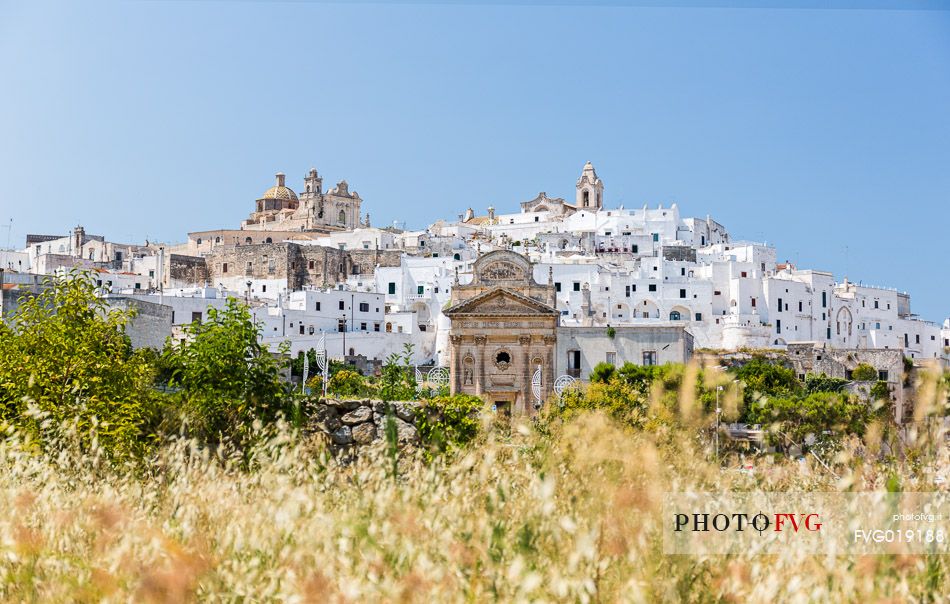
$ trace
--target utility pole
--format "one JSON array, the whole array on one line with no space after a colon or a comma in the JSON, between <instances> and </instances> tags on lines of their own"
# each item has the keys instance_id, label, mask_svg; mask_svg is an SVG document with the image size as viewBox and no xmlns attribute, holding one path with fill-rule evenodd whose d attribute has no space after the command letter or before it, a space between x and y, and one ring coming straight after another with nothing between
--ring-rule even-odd
<instances>
[{"instance_id":1,"label":"utility pole","mask_svg":"<svg viewBox=\"0 0 950 604\"><path fill-rule=\"evenodd\" d=\"M342 340L343 344L343 359L345 364L346 350L346 339L345 341L346 336L347 324L346 314L344 312L342 322L343 320L343 336Z\"/></svg>"}]
</instances>

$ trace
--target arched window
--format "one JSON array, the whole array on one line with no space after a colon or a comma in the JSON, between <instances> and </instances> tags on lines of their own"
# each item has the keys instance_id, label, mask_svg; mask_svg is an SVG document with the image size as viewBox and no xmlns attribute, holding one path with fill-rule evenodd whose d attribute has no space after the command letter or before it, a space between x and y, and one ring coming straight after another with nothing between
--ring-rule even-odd
<instances>
[{"instance_id":1,"label":"arched window","mask_svg":"<svg viewBox=\"0 0 950 604\"><path fill-rule=\"evenodd\" d=\"M585 190L583 193L583 206L585 207L589 207L589 201L590 197L589 193L590 192Z\"/></svg>"},{"instance_id":2,"label":"arched window","mask_svg":"<svg viewBox=\"0 0 950 604\"><path fill-rule=\"evenodd\" d=\"M198 238L196 243L198 244L196 245L201 245L202 243L202 238Z\"/></svg>"},{"instance_id":3,"label":"arched window","mask_svg":"<svg viewBox=\"0 0 950 604\"><path fill-rule=\"evenodd\" d=\"M355 356L355 349L352 347L350 347L348 352L349 354L349 356Z\"/></svg>"},{"instance_id":4,"label":"arched window","mask_svg":"<svg viewBox=\"0 0 950 604\"><path fill-rule=\"evenodd\" d=\"M339 224L344 225L346 224L345 215L345 213L342 209L339 213L338 220Z\"/></svg>"},{"instance_id":5,"label":"arched window","mask_svg":"<svg viewBox=\"0 0 950 604\"><path fill-rule=\"evenodd\" d=\"M221 242L221 240L220 236L216 236L214 242L217 244Z\"/></svg>"},{"instance_id":6,"label":"arched window","mask_svg":"<svg viewBox=\"0 0 950 604\"><path fill-rule=\"evenodd\" d=\"M251 244L252 242L252 241L251 237L246 237L245 240L245 244Z\"/></svg>"},{"instance_id":7,"label":"arched window","mask_svg":"<svg viewBox=\"0 0 950 604\"><path fill-rule=\"evenodd\" d=\"M392 324L391 322L387 322L386 325L386 332L392 332Z\"/></svg>"},{"instance_id":8,"label":"arched window","mask_svg":"<svg viewBox=\"0 0 950 604\"><path fill-rule=\"evenodd\" d=\"M461 260L460 255L459 253L455 253L453 256L453 259L456 260Z\"/></svg>"},{"instance_id":9,"label":"arched window","mask_svg":"<svg viewBox=\"0 0 950 604\"><path fill-rule=\"evenodd\" d=\"M269 244L272 243L272 239L271 237L267 237L264 242Z\"/></svg>"},{"instance_id":10,"label":"arched window","mask_svg":"<svg viewBox=\"0 0 950 604\"><path fill-rule=\"evenodd\" d=\"M671 310L669 317L671 321L677 321L681 320L681 314L679 311L673 310L672 312Z\"/></svg>"},{"instance_id":11,"label":"arched window","mask_svg":"<svg viewBox=\"0 0 950 604\"><path fill-rule=\"evenodd\" d=\"M509 353L505 351L500 351L496 356L496 363L511 363L511 358Z\"/></svg>"}]
</instances>

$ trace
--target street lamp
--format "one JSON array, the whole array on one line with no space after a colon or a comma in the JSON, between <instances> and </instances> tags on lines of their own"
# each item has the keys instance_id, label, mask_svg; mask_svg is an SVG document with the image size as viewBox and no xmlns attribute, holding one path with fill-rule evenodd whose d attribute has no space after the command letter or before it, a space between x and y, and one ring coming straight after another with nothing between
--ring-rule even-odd
<instances>
[{"instance_id":1,"label":"street lamp","mask_svg":"<svg viewBox=\"0 0 950 604\"><path fill-rule=\"evenodd\" d=\"M342 317L343 325L343 336L342 340L343 344L343 357L345 363L347 350L346 347L346 340L345 342L347 328L347 324L346 313L343 313Z\"/></svg>"},{"instance_id":2,"label":"street lamp","mask_svg":"<svg viewBox=\"0 0 950 604\"><path fill-rule=\"evenodd\" d=\"M715 447L715 455L718 463L719 459L720 420L722 410L720 404L720 393L723 389L722 385L717 386L716 397L716 424Z\"/></svg>"}]
</instances>

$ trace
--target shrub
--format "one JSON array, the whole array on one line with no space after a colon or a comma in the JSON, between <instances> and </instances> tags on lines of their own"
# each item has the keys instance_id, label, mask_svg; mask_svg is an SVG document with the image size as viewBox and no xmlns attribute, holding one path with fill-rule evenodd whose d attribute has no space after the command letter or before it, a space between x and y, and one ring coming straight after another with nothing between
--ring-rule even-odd
<instances>
[{"instance_id":1,"label":"shrub","mask_svg":"<svg viewBox=\"0 0 950 604\"><path fill-rule=\"evenodd\" d=\"M818 375L812 374L807 374L805 382L805 392L809 394L819 392L841 392L849 381L841 378L829 377L823 373Z\"/></svg>"},{"instance_id":2,"label":"shrub","mask_svg":"<svg viewBox=\"0 0 950 604\"><path fill-rule=\"evenodd\" d=\"M97 294L88 273L75 271L64 276L48 278L41 294L22 298L18 308L9 318L9 326L0 322L0 424L15 424L46 442L39 418L29 410L32 406L57 426L65 422L73 423L83 445L88 447L95 439L110 457L124 457L142 452L147 444L143 434L154 400L149 389L155 374L148 351L134 351L123 329L135 313L109 307Z\"/></svg>"},{"instance_id":3,"label":"shrub","mask_svg":"<svg viewBox=\"0 0 950 604\"><path fill-rule=\"evenodd\" d=\"M479 412L483 410L484 404L480 398L462 394L451 396L438 396L423 402L415 409L416 419L415 424L429 460L435 455L459 449L476 437L480 426Z\"/></svg>"},{"instance_id":4,"label":"shrub","mask_svg":"<svg viewBox=\"0 0 950 604\"><path fill-rule=\"evenodd\" d=\"M616 369L614 365L604 362L599 362L593 369L589 376L589 380L594 383L606 383L610 381Z\"/></svg>"},{"instance_id":5,"label":"shrub","mask_svg":"<svg viewBox=\"0 0 950 604\"><path fill-rule=\"evenodd\" d=\"M874 381L878 379L878 371L872 366L865 363L859 363L852 371L851 376L853 381Z\"/></svg>"},{"instance_id":6,"label":"shrub","mask_svg":"<svg viewBox=\"0 0 950 604\"><path fill-rule=\"evenodd\" d=\"M328 385L328 391L339 396L364 396L370 394L372 388L364 377L356 371L345 369L340 369L331 376Z\"/></svg>"},{"instance_id":7,"label":"shrub","mask_svg":"<svg viewBox=\"0 0 950 604\"><path fill-rule=\"evenodd\" d=\"M196 321L185 327L186 340L178 345L170 341L164 350L165 362L173 368L169 385L177 390L174 396L181 416L190 430L203 439L232 438L248 432L253 420L274 421L279 415L291 412L291 400L284 388L280 375L281 365L259 341L259 328L253 322L247 307L230 297L224 309L209 308L205 322Z\"/></svg>"}]
</instances>

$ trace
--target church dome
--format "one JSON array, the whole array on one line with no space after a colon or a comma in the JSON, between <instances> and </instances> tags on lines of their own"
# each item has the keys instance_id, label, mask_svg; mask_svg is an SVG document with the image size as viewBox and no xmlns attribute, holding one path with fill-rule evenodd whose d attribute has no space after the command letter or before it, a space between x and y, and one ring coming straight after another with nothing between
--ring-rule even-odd
<instances>
[{"instance_id":1,"label":"church dome","mask_svg":"<svg viewBox=\"0 0 950 604\"><path fill-rule=\"evenodd\" d=\"M298 198L294 191L285 186L285 178L283 173L276 174L276 185L266 190L260 199L265 200L277 200L283 202L291 202L296 203Z\"/></svg>"}]
</instances>

